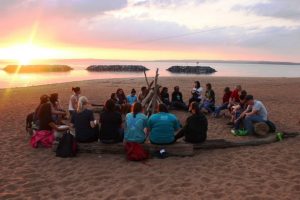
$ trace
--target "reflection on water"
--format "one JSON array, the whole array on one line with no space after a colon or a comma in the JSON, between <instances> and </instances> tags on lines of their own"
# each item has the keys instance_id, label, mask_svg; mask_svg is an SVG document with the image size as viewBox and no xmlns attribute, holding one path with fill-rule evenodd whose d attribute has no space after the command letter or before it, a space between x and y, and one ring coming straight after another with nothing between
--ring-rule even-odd
<instances>
[{"instance_id":1,"label":"reflection on water","mask_svg":"<svg viewBox=\"0 0 300 200\"><path fill-rule=\"evenodd\" d=\"M113 72L89 72L85 70L86 67L93 64L140 64L150 69L147 73L149 77L154 76L156 67L160 69L159 74L162 76L194 76L196 75L177 74L173 74L165 70L172 65L195 65L195 63L165 62L128 62L114 61L116 62L108 61L93 61L95 60L88 61L84 61L79 61L70 63L64 62L59 64L66 64L74 68L74 70L67 72L32 73L24 74L10 74L0 69L0 88L23 87L35 85L39 85L75 81L99 79L124 78L143 77L143 73ZM209 75L212 76L225 76L254 77L300 77L300 65L272 65L250 64L240 64L218 63L200 63L200 65L210 66L216 69L216 73ZM7 65L2 63L1 68ZM201 76L208 76L206 75L198 75Z\"/></svg>"}]
</instances>

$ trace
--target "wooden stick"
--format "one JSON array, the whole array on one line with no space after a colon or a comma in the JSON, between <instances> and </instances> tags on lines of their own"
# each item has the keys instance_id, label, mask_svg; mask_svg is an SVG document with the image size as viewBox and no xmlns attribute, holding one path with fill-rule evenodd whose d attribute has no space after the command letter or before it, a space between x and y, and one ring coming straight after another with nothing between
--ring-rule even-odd
<instances>
[{"instance_id":1,"label":"wooden stick","mask_svg":"<svg viewBox=\"0 0 300 200\"><path fill-rule=\"evenodd\" d=\"M146 71L144 69L144 74L145 78L148 88L150 88L150 83L149 85L148 79L146 73Z\"/></svg>"},{"instance_id":2,"label":"wooden stick","mask_svg":"<svg viewBox=\"0 0 300 200\"><path fill-rule=\"evenodd\" d=\"M158 77L158 70L159 70L157 67L156 74L154 82L154 95L152 101L153 99L152 104L152 114L154 114L156 108L157 102L157 98L158 84L157 85Z\"/></svg>"}]
</instances>

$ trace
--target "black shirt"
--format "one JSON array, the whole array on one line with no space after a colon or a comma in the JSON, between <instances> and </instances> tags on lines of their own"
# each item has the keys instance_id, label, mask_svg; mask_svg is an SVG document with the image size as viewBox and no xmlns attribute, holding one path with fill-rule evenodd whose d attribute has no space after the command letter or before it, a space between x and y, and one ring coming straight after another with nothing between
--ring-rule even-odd
<instances>
[{"instance_id":1,"label":"black shirt","mask_svg":"<svg viewBox=\"0 0 300 200\"><path fill-rule=\"evenodd\" d=\"M164 92L165 93L161 93L161 96L160 94L162 102L166 104L169 104L170 103L169 98L169 94Z\"/></svg>"},{"instance_id":2,"label":"black shirt","mask_svg":"<svg viewBox=\"0 0 300 200\"><path fill-rule=\"evenodd\" d=\"M71 123L73 123L75 128L76 138L79 141L85 142L90 141L94 138L96 137L96 133L94 129L91 127L90 122L93 121L94 121L94 116L92 111L87 109L83 110L85 111L79 112L81 113L75 112L72 116Z\"/></svg>"},{"instance_id":3,"label":"black shirt","mask_svg":"<svg viewBox=\"0 0 300 200\"><path fill-rule=\"evenodd\" d=\"M39 112L38 116L39 124L39 130L47 130L51 131L52 129L52 128L49 124L52 122L54 122L52 118L51 111L51 105L48 103L46 103L41 105L38 112Z\"/></svg>"},{"instance_id":4,"label":"black shirt","mask_svg":"<svg viewBox=\"0 0 300 200\"><path fill-rule=\"evenodd\" d=\"M175 90L172 94L172 102L181 102L182 104L183 100L183 97L181 92L177 92Z\"/></svg>"},{"instance_id":5,"label":"black shirt","mask_svg":"<svg viewBox=\"0 0 300 200\"><path fill-rule=\"evenodd\" d=\"M197 143L205 141L207 137L208 123L207 119L202 113L198 115L194 114L192 116L188 117L186 121L186 125L184 127L184 132L185 140L188 142L193 143Z\"/></svg>"},{"instance_id":6,"label":"black shirt","mask_svg":"<svg viewBox=\"0 0 300 200\"><path fill-rule=\"evenodd\" d=\"M122 118L120 113L118 112L112 112L104 111L100 116L100 121L101 125L100 132L100 140L104 142L110 141L111 142L118 142L121 140L120 131L121 126L122 122Z\"/></svg>"}]
</instances>

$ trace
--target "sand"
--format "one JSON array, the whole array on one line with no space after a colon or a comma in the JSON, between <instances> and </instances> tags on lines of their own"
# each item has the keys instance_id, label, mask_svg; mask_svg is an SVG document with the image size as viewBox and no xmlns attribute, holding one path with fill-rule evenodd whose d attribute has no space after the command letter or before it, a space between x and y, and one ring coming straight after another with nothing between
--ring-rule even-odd
<instances>
[{"instance_id":1,"label":"sand","mask_svg":"<svg viewBox=\"0 0 300 200\"><path fill-rule=\"evenodd\" d=\"M50 149L33 149L28 145L29 138L25 131L25 116L37 106L41 94L59 93L62 104L67 108L68 100L72 86L80 86L83 94L96 103L102 103L109 97L111 92L122 86L127 93L134 87L138 89L145 84L143 79L114 79L110 80L99 80L10 89L0 91L0 174L0 199L163 199L300 199L300 138L290 139L277 143L255 147L248 147L225 149L196 151L196 155L192 157L170 157L164 160L154 159L149 160L146 164L126 161L125 155L95 154L79 154L77 158L58 159ZM285 78L224 78L204 77L196 78L175 77L171 78L160 78L161 85L169 87L170 92L174 85L180 85L186 102L194 80L200 79L201 83L211 82L217 95L217 103L221 101L222 91L225 86L232 87L236 84L240 84L250 93L263 102L268 108L271 120L275 122L280 130L300 132L300 95L299 90L300 78L289 79ZM241 140L245 138L231 136L229 128L225 125L228 120L227 118L214 119L208 116L209 122L208 138L223 138L235 140ZM187 114L182 112L174 113L183 121Z\"/></svg>"}]
</instances>

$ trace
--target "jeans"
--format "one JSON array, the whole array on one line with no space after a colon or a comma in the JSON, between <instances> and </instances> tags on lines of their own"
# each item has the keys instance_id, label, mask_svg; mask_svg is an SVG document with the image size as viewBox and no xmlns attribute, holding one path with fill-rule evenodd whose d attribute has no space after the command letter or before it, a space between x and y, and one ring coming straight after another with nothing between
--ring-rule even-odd
<instances>
[{"instance_id":1,"label":"jeans","mask_svg":"<svg viewBox=\"0 0 300 200\"><path fill-rule=\"evenodd\" d=\"M213 112L214 104L214 102L206 101L204 101L204 103L200 105L200 109L205 108L209 113Z\"/></svg>"},{"instance_id":2,"label":"jeans","mask_svg":"<svg viewBox=\"0 0 300 200\"><path fill-rule=\"evenodd\" d=\"M236 120L238 121L234 123L234 128L235 130L239 130L240 126L240 125L243 121L243 119L239 119L240 120ZM243 111L237 111L235 114L235 119L238 119L239 118Z\"/></svg>"},{"instance_id":3,"label":"jeans","mask_svg":"<svg viewBox=\"0 0 300 200\"><path fill-rule=\"evenodd\" d=\"M245 117L244 122L244 127L248 132L248 134L253 134L254 130L254 128L253 123L256 122L263 122L267 121L265 120L260 116L256 115L251 115L253 116L249 116Z\"/></svg>"},{"instance_id":4,"label":"jeans","mask_svg":"<svg viewBox=\"0 0 300 200\"><path fill-rule=\"evenodd\" d=\"M216 108L214 112L215 116L218 116L222 110L226 110L228 107L228 103L225 103L221 105Z\"/></svg>"},{"instance_id":5,"label":"jeans","mask_svg":"<svg viewBox=\"0 0 300 200\"><path fill-rule=\"evenodd\" d=\"M188 110L188 109L187 105L183 102L178 101L174 101L171 103L171 107L176 108L174 109L179 109Z\"/></svg>"}]
</instances>

